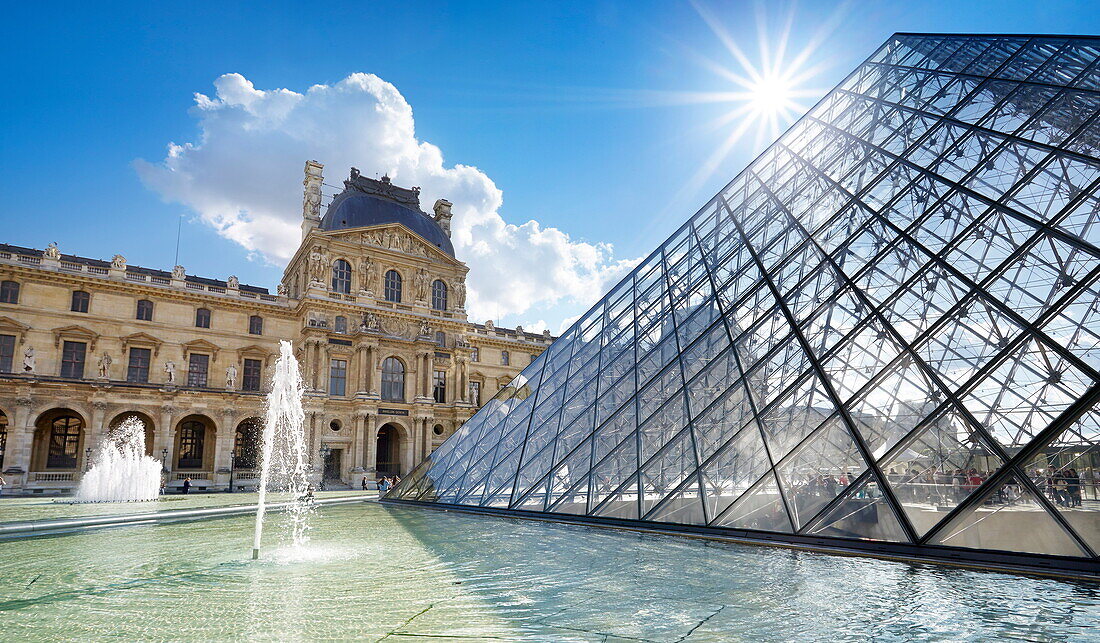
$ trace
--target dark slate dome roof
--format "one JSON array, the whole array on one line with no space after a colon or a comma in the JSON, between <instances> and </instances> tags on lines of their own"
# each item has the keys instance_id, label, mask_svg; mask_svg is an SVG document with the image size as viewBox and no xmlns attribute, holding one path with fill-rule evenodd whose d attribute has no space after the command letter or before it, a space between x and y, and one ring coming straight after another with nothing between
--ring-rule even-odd
<instances>
[{"instance_id":1,"label":"dark slate dome roof","mask_svg":"<svg viewBox=\"0 0 1100 643\"><path fill-rule=\"evenodd\" d=\"M334 197L320 223L321 231L330 231L394 223L401 224L450 256L456 257L451 241L431 216L419 209L419 188L405 189L392 185L388 177L378 180L362 176L353 168L350 180L343 181L346 189Z\"/></svg>"}]
</instances>

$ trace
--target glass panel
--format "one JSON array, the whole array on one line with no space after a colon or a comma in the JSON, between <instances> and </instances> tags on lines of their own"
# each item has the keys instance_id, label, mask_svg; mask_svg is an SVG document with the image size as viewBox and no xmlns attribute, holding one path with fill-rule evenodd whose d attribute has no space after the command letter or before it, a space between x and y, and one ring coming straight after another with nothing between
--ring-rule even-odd
<instances>
[{"instance_id":1,"label":"glass panel","mask_svg":"<svg viewBox=\"0 0 1100 643\"><path fill-rule=\"evenodd\" d=\"M843 498L822 516L807 532L811 534L870 540L880 540L902 542L908 542L903 528L890 506L885 500L877 482L873 477L869 476L857 484L850 484L846 476L842 476L837 487L847 490Z\"/></svg>"},{"instance_id":2,"label":"glass panel","mask_svg":"<svg viewBox=\"0 0 1100 643\"><path fill-rule=\"evenodd\" d=\"M945 526L933 540L935 544L974 548L1069 556L1081 556L1086 554L1048 512L1026 485L1020 484L1016 477L1010 476L1006 482L990 488L983 493L979 503Z\"/></svg>"}]
</instances>

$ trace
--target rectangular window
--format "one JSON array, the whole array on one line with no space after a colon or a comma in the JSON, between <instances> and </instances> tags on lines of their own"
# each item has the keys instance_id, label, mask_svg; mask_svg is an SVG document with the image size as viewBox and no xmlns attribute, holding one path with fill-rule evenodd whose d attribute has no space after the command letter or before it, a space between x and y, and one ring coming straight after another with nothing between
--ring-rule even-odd
<instances>
[{"instance_id":1,"label":"rectangular window","mask_svg":"<svg viewBox=\"0 0 1100 643\"><path fill-rule=\"evenodd\" d=\"M248 333L255 335L263 335L263 319L259 316L250 316L249 321L249 326Z\"/></svg>"},{"instance_id":2,"label":"rectangular window","mask_svg":"<svg viewBox=\"0 0 1100 643\"><path fill-rule=\"evenodd\" d=\"M0 372L7 373L12 372L15 349L15 336L7 335L0 335Z\"/></svg>"},{"instance_id":3,"label":"rectangular window","mask_svg":"<svg viewBox=\"0 0 1100 643\"><path fill-rule=\"evenodd\" d=\"M501 350L501 364L506 366L510 365L510 353L506 350Z\"/></svg>"},{"instance_id":4,"label":"rectangular window","mask_svg":"<svg viewBox=\"0 0 1100 643\"><path fill-rule=\"evenodd\" d=\"M71 302L71 311L83 313L87 313L89 309L90 295L88 292L79 290L72 293Z\"/></svg>"},{"instance_id":5,"label":"rectangular window","mask_svg":"<svg viewBox=\"0 0 1100 643\"><path fill-rule=\"evenodd\" d=\"M209 355L192 353L189 358L188 377L188 385L194 387L206 387L208 379L209 359Z\"/></svg>"},{"instance_id":6,"label":"rectangular window","mask_svg":"<svg viewBox=\"0 0 1100 643\"><path fill-rule=\"evenodd\" d=\"M471 362L480 362L480 352L478 347L473 347L471 350Z\"/></svg>"},{"instance_id":7,"label":"rectangular window","mask_svg":"<svg viewBox=\"0 0 1100 643\"><path fill-rule=\"evenodd\" d=\"M211 322L211 310L204 308L196 309L195 326L199 328L210 328Z\"/></svg>"},{"instance_id":8,"label":"rectangular window","mask_svg":"<svg viewBox=\"0 0 1100 643\"><path fill-rule=\"evenodd\" d=\"M129 360L127 374L127 382L146 383L149 381L149 372L151 360L151 350L147 348L140 348L132 347L129 352Z\"/></svg>"},{"instance_id":9,"label":"rectangular window","mask_svg":"<svg viewBox=\"0 0 1100 643\"><path fill-rule=\"evenodd\" d=\"M346 392L347 364L347 360L336 359L332 359L330 363L329 394L335 396L344 396Z\"/></svg>"},{"instance_id":10,"label":"rectangular window","mask_svg":"<svg viewBox=\"0 0 1100 643\"><path fill-rule=\"evenodd\" d=\"M433 382L433 396L436 403L444 403L446 394L446 371L434 371Z\"/></svg>"},{"instance_id":11,"label":"rectangular window","mask_svg":"<svg viewBox=\"0 0 1100 643\"><path fill-rule=\"evenodd\" d=\"M469 381L469 396L470 402L476 406L480 407L481 403L481 383L477 381Z\"/></svg>"},{"instance_id":12,"label":"rectangular window","mask_svg":"<svg viewBox=\"0 0 1100 643\"><path fill-rule=\"evenodd\" d=\"M19 299L20 285L18 282L10 281L0 282L0 303L4 303L17 304Z\"/></svg>"},{"instance_id":13,"label":"rectangular window","mask_svg":"<svg viewBox=\"0 0 1100 643\"><path fill-rule=\"evenodd\" d=\"M63 344L61 370L61 377L79 379L83 377L87 343L65 341Z\"/></svg>"},{"instance_id":14,"label":"rectangular window","mask_svg":"<svg viewBox=\"0 0 1100 643\"><path fill-rule=\"evenodd\" d=\"M153 317L153 302L149 300L140 300L137 302L136 313L136 319L146 321L152 321Z\"/></svg>"},{"instance_id":15,"label":"rectangular window","mask_svg":"<svg viewBox=\"0 0 1100 643\"><path fill-rule=\"evenodd\" d=\"M258 359L245 359L243 366L242 391L260 391L261 387L262 373L262 361Z\"/></svg>"}]
</instances>

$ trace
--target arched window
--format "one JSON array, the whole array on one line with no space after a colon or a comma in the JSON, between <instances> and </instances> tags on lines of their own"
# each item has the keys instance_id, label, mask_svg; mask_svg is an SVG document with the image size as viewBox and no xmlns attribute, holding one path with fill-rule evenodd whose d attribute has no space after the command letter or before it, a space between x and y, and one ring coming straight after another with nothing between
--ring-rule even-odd
<instances>
[{"instance_id":1,"label":"arched window","mask_svg":"<svg viewBox=\"0 0 1100 643\"><path fill-rule=\"evenodd\" d=\"M234 460L234 467L238 469L253 469L257 467L260 453L260 440L262 433L262 426L260 418L249 418L240 423L236 429L235 441L233 454Z\"/></svg>"},{"instance_id":2,"label":"arched window","mask_svg":"<svg viewBox=\"0 0 1100 643\"><path fill-rule=\"evenodd\" d=\"M195 420L184 421L180 426L179 453L177 468L182 469L198 469L202 468L205 434L205 427L203 423Z\"/></svg>"},{"instance_id":3,"label":"arched window","mask_svg":"<svg viewBox=\"0 0 1100 643\"><path fill-rule=\"evenodd\" d=\"M401 361L393 357L389 357L384 360L382 365L381 386L381 399L389 401L404 401L405 368Z\"/></svg>"},{"instance_id":4,"label":"arched window","mask_svg":"<svg viewBox=\"0 0 1100 643\"><path fill-rule=\"evenodd\" d=\"M402 295L402 279L400 274L394 270L390 270L385 273L384 282L384 298L388 301L400 303Z\"/></svg>"},{"instance_id":5,"label":"arched window","mask_svg":"<svg viewBox=\"0 0 1100 643\"><path fill-rule=\"evenodd\" d=\"M332 270L332 291L347 294L351 291L351 267L349 263L343 259L339 259L334 262Z\"/></svg>"},{"instance_id":6,"label":"arched window","mask_svg":"<svg viewBox=\"0 0 1100 643\"><path fill-rule=\"evenodd\" d=\"M347 333L347 318L343 316L335 316L334 327L335 332L340 333Z\"/></svg>"},{"instance_id":7,"label":"arched window","mask_svg":"<svg viewBox=\"0 0 1100 643\"><path fill-rule=\"evenodd\" d=\"M211 313L209 309L203 308L196 309L195 326L199 328L210 328L211 320Z\"/></svg>"},{"instance_id":8,"label":"arched window","mask_svg":"<svg viewBox=\"0 0 1100 643\"><path fill-rule=\"evenodd\" d=\"M510 353L506 350L501 350L501 364L506 366L510 365Z\"/></svg>"},{"instance_id":9,"label":"arched window","mask_svg":"<svg viewBox=\"0 0 1100 643\"><path fill-rule=\"evenodd\" d=\"M443 311L447 310L447 285L441 280L435 280L432 285L432 309Z\"/></svg>"},{"instance_id":10,"label":"arched window","mask_svg":"<svg viewBox=\"0 0 1100 643\"><path fill-rule=\"evenodd\" d=\"M79 417L71 415L63 415L53 420L51 426L46 465L46 469L73 469L77 467L81 432L84 424Z\"/></svg>"},{"instance_id":11,"label":"arched window","mask_svg":"<svg viewBox=\"0 0 1100 643\"><path fill-rule=\"evenodd\" d=\"M435 343L440 347L446 347L446 335L444 331L435 331Z\"/></svg>"},{"instance_id":12,"label":"arched window","mask_svg":"<svg viewBox=\"0 0 1100 643\"><path fill-rule=\"evenodd\" d=\"M153 302L149 300L138 300L136 307L136 319L146 321L152 321L153 317Z\"/></svg>"},{"instance_id":13,"label":"arched window","mask_svg":"<svg viewBox=\"0 0 1100 643\"><path fill-rule=\"evenodd\" d=\"M0 284L0 303L6 303L17 304L19 299L20 285L18 282L12 281L2 281Z\"/></svg>"},{"instance_id":14,"label":"arched window","mask_svg":"<svg viewBox=\"0 0 1100 643\"><path fill-rule=\"evenodd\" d=\"M71 311L76 312L87 313L89 309L90 297L90 293L80 290L73 291L71 301Z\"/></svg>"}]
</instances>

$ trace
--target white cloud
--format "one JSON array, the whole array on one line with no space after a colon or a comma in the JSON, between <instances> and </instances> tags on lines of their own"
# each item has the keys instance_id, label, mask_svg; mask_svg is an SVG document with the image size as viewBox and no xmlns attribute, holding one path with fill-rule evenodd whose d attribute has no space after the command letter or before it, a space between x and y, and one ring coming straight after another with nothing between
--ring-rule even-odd
<instances>
[{"instance_id":1,"label":"white cloud","mask_svg":"<svg viewBox=\"0 0 1100 643\"><path fill-rule=\"evenodd\" d=\"M467 307L473 320L515 317L533 309L567 308L554 311L560 317L592 303L636 262L615 259L611 244L576 241L563 231L532 220L518 225L508 223L498 213L504 196L489 177L475 167L461 164L446 167L440 148L416 138L412 108L395 87L372 74L356 73L332 85L313 85L304 94L285 89L259 90L241 74L226 74L216 79L214 98L197 93L191 113L198 120L202 135L195 143L169 144L167 157L160 163L135 160L135 167L143 182L167 200L185 204L225 237L273 262L284 263L298 247L300 236L301 171L306 159L316 159L325 164L326 183L337 186L353 165L368 175L388 173L398 185L420 185L422 203L430 204L442 196L454 203L453 240L459 258L471 266Z\"/></svg>"}]
</instances>

